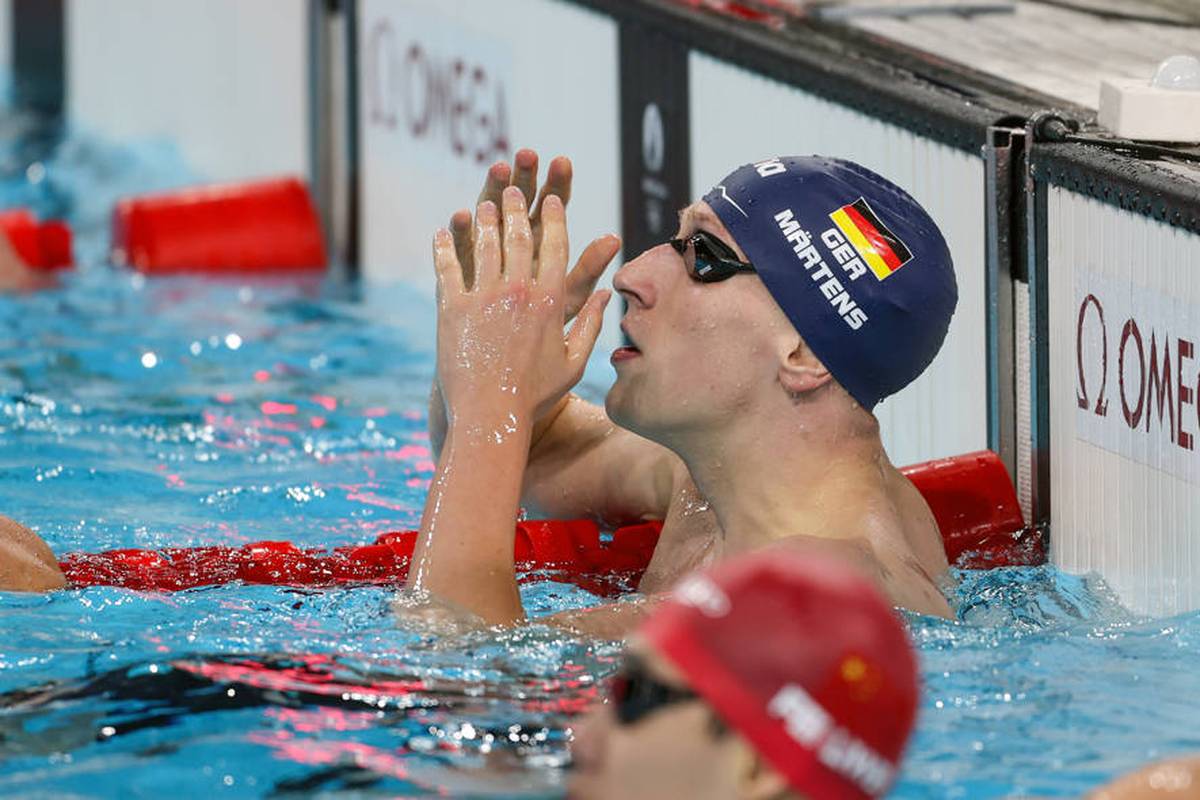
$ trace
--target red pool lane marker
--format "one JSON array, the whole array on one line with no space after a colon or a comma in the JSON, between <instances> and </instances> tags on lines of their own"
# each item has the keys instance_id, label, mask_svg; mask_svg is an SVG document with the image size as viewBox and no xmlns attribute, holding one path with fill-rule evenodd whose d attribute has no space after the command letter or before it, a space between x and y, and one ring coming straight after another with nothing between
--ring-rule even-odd
<instances>
[{"instance_id":1,"label":"red pool lane marker","mask_svg":"<svg viewBox=\"0 0 1200 800\"><path fill-rule=\"evenodd\" d=\"M418 533L414 531L385 533L370 545L339 547L333 550L303 549L287 541L257 542L236 547L220 546L150 550L123 549L97 553L70 553L60 564L71 586L110 585L142 590L169 591L241 581L246 583L320 587L357 584L398 586L404 582ZM903 471L924 495L942 532L948 559L955 566L978 569L1042 564L1045 560L1044 542L1039 533L1025 527L1013 486L997 455L984 451L907 467ZM610 596L639 581L654 551L662 525L656 521L620 528L604 543L595 522L542 520L517 523L513 551L523 581L542 576L569 581L598 595Z\"/></svg>"},{"instance_id":2,"label":"red pool lane marker","mask_svg":"<svg viewBox=\"0 0 1200 800\"><path fill-rule=\"evenodd\" d=\"M31 269L47 271L69 267L73 264L71 230L65 222L54 220L39 223L28 209L19 208L0 212L0 229L8 239L17 255Z\"/></svg>"},{"instance_id":3,"label":"red pool lane marker","mask_svg":"<svg viewBox=\"0 0 1200 800\"><path fill-rule=\"evenodd\" d=\"M1032 566L1046 563L1045 542L1040 531L1026 526L1013 485L1001 459L994 453L986 450L905 467L900 470L920 491L933 513L943 537L947 558L952 565L964 568L981 569L1010 566Z\"/></svg>"},{"instance_id":4,"label":"red pool lane marker","mask_svg":"<svg viewBox=\"0 0 1200 800\"><path fill-rule=\"evenodd\" d=\"M240 183L205 186L121 200L113 214L113 259L147 273L197 272L206 273L263 273L324 268L327 260L316 210L306 184L296 178L287 178Z\"/></svg>"}]
</instances>

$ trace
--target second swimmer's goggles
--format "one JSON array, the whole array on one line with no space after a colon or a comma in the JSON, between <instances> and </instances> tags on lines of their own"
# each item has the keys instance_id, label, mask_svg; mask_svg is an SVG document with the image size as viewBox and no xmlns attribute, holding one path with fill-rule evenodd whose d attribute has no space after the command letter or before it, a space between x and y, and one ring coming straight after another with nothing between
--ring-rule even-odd
<instances>
[{"instance_id":1,"label":"second swimmer's goggles","mask_svg":"<svg viewBox=\"0 0 1200 800\"><path fill-rule=\"evenodd\" d=\"M756 271L752 264L738 260L735 253L723 242L713 235L705 231L698 231L689 237L672 239L668 242L684 259L690 277L700 282L709 283L723 281L741 272L748 272L752 273Z\"/></svg>"},{"instance_id":2,"label":"second swimmer's goggles","mask_svg":"<svg viewBox=\"0 0 1200 800\"><path fill-rule=\"evenodd\" d=\"M639 660L628 656L621 670L610 679L609 694L617 721L624 726L632 725L652 713L665 707L681 702L698 700L699 696L689 689L670 686L653 677Z\"/></svg>"}]
</instances>

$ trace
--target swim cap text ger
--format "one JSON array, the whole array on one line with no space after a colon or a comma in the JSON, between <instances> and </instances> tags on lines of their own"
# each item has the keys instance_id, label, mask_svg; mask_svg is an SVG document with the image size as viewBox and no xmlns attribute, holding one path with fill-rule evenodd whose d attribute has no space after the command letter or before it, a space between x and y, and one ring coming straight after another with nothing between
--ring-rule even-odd
<instances>
[{"instance_id":1,"label":"swim cap text ger","mask_svg":"<svg viewBox=\"0 0 1200 800\"><path fill-rule=\"evenodd\" d=\"M923 372L942 346L957 300L957 289L949 249L932 218L913 198L885 178L846 160L813 156L775 158L737 168L704 197L754 265L761 279L801 336L837 380L865 409L872 410L879 401L903 388Z\"/></svg>"}]
</instances>

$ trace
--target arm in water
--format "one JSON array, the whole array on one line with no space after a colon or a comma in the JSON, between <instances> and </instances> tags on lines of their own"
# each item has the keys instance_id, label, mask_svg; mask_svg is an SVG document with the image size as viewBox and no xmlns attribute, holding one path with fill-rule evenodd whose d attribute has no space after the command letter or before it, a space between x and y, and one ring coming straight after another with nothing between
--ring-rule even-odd
<instances>
[{"instance_id":1,"label":"arm in water","mask_svg":"<svg viewBox=\"0 0 1200 800\"><path fill-rule=\"evenodd\" d=\"M65 587L65 579L51 550L33 531L9 518L0 516L0 591L41 592Z\"/></svg>"},{"instance_id":2,"label":"arm in water","mask_svg":"<svg viewBox=\"0 0 1200 800\"><path fill-rule=\"evenodd\" d=\"M6 234L0 232L0 292L25 291L37 288L47 283L46 279L36 273L25 264L12 246Z\"/></svg>"},{"instance_id":3,"label":"arm in water","mask_svg":"<svg viewBox=\"0 0 1200 800\"><path fill-rule=\"evenodd\" d=\"M511 186L502 193L503 233L495 203L483 201L476 213L471 273L464 269L449 230L437 231L433 255L438 278L438 378L447 411L447 433L427 500L408 581L409 588L427 592L496 624L524 619L513 562L513 529L535 420L545 415L580 378L599 331L609 292L590 294L568 335L563 335L565 278L568 251L564 207L558 196L547 197L542 206L543 233L537 270L534 265L534 239L523 191Z\"/></svg>"},{"instance_id":4,"label":"arm in water","mask_svg":"<svg viewBox=\"0 0 1200 800\"><path fill-rule=\"evenodd\" d=\"M671 452L613 424L602 408L567 393L534 420L529 461L523 477L522 503L532 516L563 518L589 517L611 526L665 516L670 499L671 476L680 462ZM536 196L538 154L528 149L517 152L513 167L501 161L490 167L478 200L501 206L501 194L508 185L517 186L532 209L530 220L536 266L542 237L541 213L547 196L558 196L565 206L570 198L573 176L570 159L558 157L550 163L545 182ZM563 302L565 320L572 320L592 292L597 281L620 248L620 240L613 234L591 241L566 276ZM456 253L469 283L474 271L474 238L470 212L461 210L449 222ZM440 453L447 429L446 408L440 385L435 378L430 397L429 416L430 438L435 457Z\"/></svg>"}]
</instances>

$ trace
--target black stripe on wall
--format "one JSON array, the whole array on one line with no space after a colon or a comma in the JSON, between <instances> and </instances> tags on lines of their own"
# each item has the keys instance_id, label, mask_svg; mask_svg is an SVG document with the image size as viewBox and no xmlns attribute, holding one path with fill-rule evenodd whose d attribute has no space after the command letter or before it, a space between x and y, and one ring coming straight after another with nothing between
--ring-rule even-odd
<instances>
[{"instance_id":1,"label":"black stripe on wall","mask_svg":"<svg viewBox=\"0 0 1200 800\"><path fill-rule=\"evenodd\" d=\"M673 236L677 227L676 212L691 201L688 77L688 49L685 44L661 32L631 21L622 21L620 28L620 143L621 147L624 253L627 260Z\"/></svg>"},{"instance_id":2,"label":"black stripe on wall","mask_svg":"<svg viewBox=\"0 0 1200 800\"><path fill-rule=\"evenodd\" d=\"M58 117L64 110L65 82L64 0L12 0L12 42L15 103L18 108Z\"/></svg>"}]
</instances>

